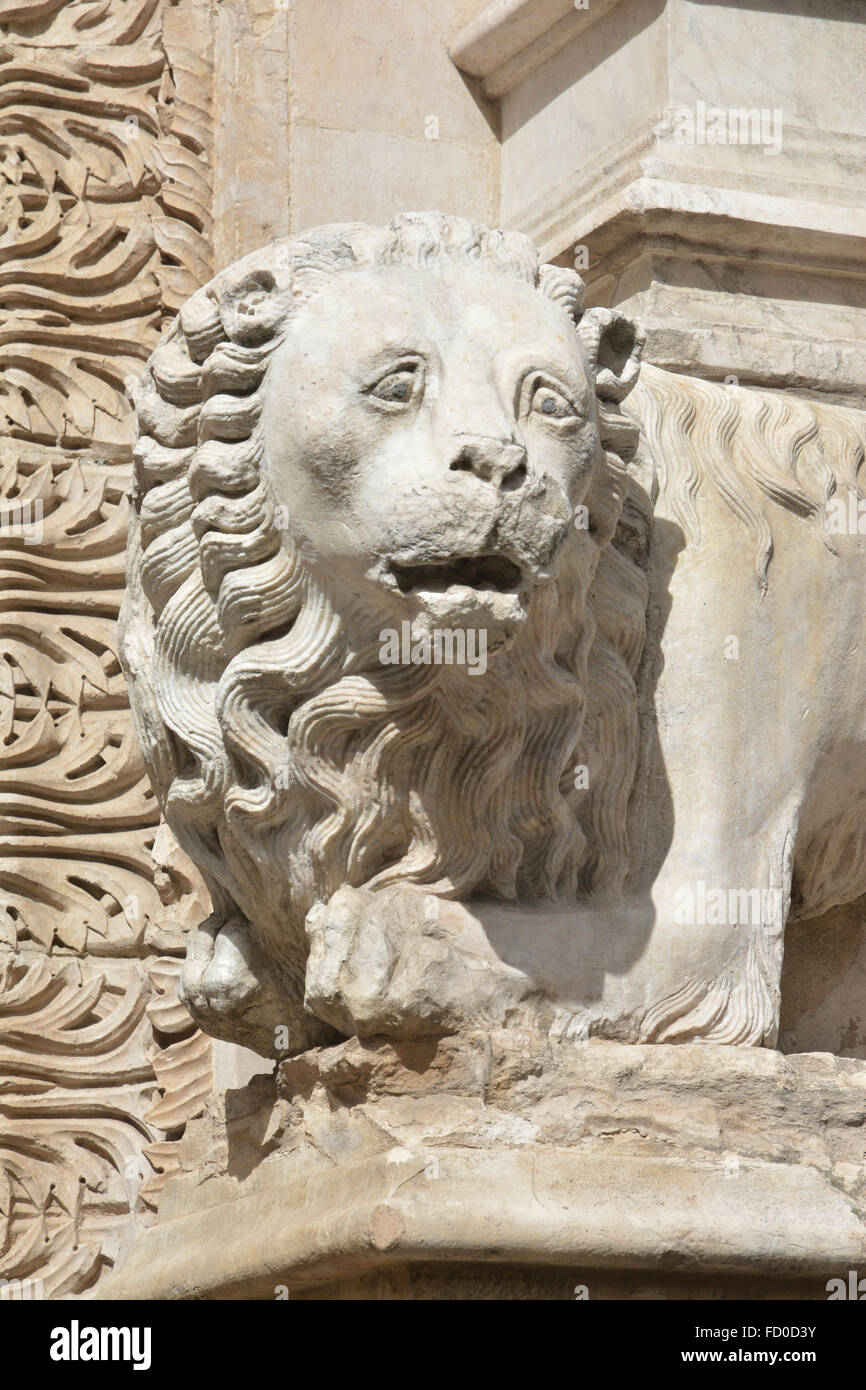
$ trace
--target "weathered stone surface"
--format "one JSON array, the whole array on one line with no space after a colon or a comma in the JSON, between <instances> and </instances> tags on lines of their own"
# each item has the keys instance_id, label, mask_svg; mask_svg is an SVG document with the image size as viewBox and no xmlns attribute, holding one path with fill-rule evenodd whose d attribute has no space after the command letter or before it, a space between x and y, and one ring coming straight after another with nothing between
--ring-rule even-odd
<instances>
[{"instance_id":1,"label":"weathered stone surface","mask_svg":"<svg viewBox=\"0 0 866 1390\"><path fill-rule=\"evenodd\" d=\"M282 1063L275 1082L260 1078L197 1121L179 1150L186 1173L168 1184L158 1222L132 1249L107 1289L118 1297L366 1297L376 1290L390 1298L471 1297L574 1297L577 1284L592 1298L714 1296L824 1298L827 1282L866 1256L862 1128L866 1112L864 1064L820 1055L787 1059L766 1049L592 1043L576 1046L505 1030L435 1043L348 1042Z\"/></svg>"}]
</instances>

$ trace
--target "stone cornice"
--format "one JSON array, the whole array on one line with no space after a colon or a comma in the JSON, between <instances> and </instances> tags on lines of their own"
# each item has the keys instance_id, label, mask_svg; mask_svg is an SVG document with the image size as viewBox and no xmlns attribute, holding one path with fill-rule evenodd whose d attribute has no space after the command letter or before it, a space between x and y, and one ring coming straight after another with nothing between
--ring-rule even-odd
<instances>
[{"instance_id":1,"label":"stone cornice","mask_svg":"<svg viewBox=\"0 0 866 1390\"><path fill-rule=\"evenodd\" d=\"M451 58L459 69L469 75L482 79L485 94L492 99L498 99L572 40L590 27L622 0L590 0L588 8L577 8L573 0L494 0L458 32L449 50Z\"/></svg>"}]
</instances>

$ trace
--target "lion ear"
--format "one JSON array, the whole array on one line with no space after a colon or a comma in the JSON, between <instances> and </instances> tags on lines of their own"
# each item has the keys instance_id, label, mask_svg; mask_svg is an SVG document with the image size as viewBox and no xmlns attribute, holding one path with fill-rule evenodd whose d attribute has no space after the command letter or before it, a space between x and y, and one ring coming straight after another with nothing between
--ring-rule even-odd
<instances>
[{"instance_id":1,"label":"lion ear","mask_svg":"<svg viewBox=\"0 0 866 1390\"><path fill-rule=\"evenodd\" d=\"M638 378L642 350L645 342L645 331L632 320L615 309L599 307L587 310L580 318L578 327L596 382L597 395L603 400L620 402L634 386Z\"/></svg>"}]
</instances>

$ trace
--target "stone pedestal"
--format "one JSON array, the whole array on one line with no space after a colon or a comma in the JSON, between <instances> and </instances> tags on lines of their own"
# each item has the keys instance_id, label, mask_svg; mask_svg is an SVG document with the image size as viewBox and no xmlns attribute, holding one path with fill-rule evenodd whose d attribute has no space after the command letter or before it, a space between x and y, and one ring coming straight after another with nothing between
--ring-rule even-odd
<instances>
[{"instance_id":1,"label":"stone pedestal","mask_svg":"<svg viewBox=\"0 0 866 1390\"><path fill-rule=\"evenodd\" d=\"M404 1046L353 1041L284 1062L276 1074L217 1097L184 1144L183 1174L168 1184L157 1225L139 1234L102 1294L120 1298L387 1299L827 1298L827 1282L866 1262L865 1177L859 1150L866 1103L866 1064L819 1053L786 1058L770 1050L705 1046L627 1046L602 1041L579 1045L503 1033Z\"/></svg>"}]
</instances>

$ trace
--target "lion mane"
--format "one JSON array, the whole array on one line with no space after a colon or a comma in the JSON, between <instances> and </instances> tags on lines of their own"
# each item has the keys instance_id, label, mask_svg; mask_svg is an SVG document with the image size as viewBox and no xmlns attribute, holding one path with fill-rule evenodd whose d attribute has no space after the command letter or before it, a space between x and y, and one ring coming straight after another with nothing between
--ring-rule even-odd
<instances>
[{"instance_id":1,"label":"lion mane","mask_svg":"<svg viewBox=\"0 0 866 1390\"><path fill-rule=\"evenodd\" d=\"M641 489L629 485L624 465L638 437L618 405L636 378L634 328L609 310L581 315L582 282L574 272L542 264L530 239L435 214L409 214L385 228L341 224L273 244L221 273L186 304L149 360L140 389L127 600L122 622L122 649L141 746L165 818L209 884L217 918L241 912L297 999L303 998L305 915L343 884L376 888L402 879L445 896L491 895L567 899L621 888L628 861L628 807L638 763L637 671L645 641L646 581L641 567L648 538L649 504ZM479 265L530 284L565 308L599 362L597 385L602 453L588 500L588 528L573 527L560 579L535 595L530 617L508 650L492 654L483 682L453 667L382 667L324 581L313 578L280 515L263 472L260 419L272 354L292 325L293 312L326 280L341 275L350 296L352 269L374 265L432 266L441 259ZM598 352L602 328L615 320L622 351Z\"/></svg>"}]
</instances>

